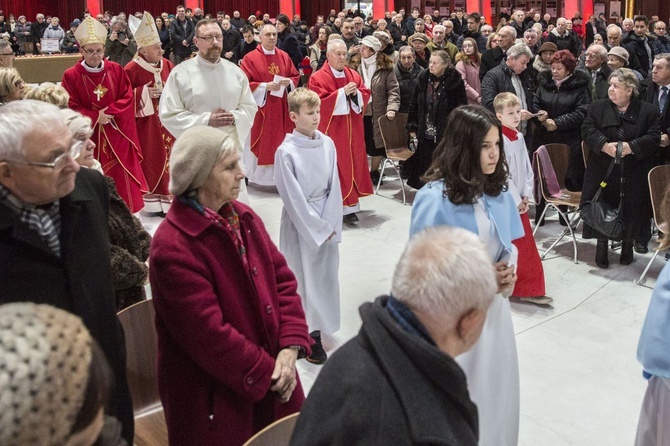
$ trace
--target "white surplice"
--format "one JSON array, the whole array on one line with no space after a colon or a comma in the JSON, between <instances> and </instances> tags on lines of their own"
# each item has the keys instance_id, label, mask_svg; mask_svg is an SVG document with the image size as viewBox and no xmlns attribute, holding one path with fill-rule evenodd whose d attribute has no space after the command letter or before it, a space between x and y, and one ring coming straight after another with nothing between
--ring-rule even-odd
<instances>
[{"instance_id":1,"label":"white surplice","mask_svg":"<svg viewBox=\"0 0 670 446\"><path fill-rule=\"evenodd\" d=\"M275 155L274 172L275 184L284 204L281 219L279 248L297 279L299 292L310 331L320 330L328 335L340 330L339 257L339 245L342 234L342 199L338 173L335 147L331 139L316 130L314 140L294 130L278 148ZM328 240L334 231L334 236Z\"/></svg>"},{"instance_id":2,"label":"white surplice","mask_svg":"<svg viewBox=\"0 0 670 446\"><path fill-rule=\"evenodd\" d=\"M520 403L520 391L518 359L509 300L497 294L487 312L487 317L479 340L469 351L455 358L466 374L470 397L477 405L479 417L479 446L516 446L518 442ZM476 222L479 236L488 250L492 263L502 260L508 260L510 265L516 265L515 257L503 259L504 247L489 217L481 197L474 206Z\"/></svg>"},{"instance_id":3,"label":"white surplice","mask_svg":"<svg viewBox=\"0 0 670 446\"><path fill-rule=\"evenodd\" d=\"M238 66L222 58L216 63L210 63L199 55L176 66L170 74L164 88L159 105L159 113L161 121L165 128L177 138L186 130L195 126L207 126L212 112L219 108L231 112L235 119L235 125L217 128L228 133L236 140L241 153L248 137L257 111L257 107L246 76ZM240 199L248 203L245 185L242 181Z\"/></svg>"}]
</instances>

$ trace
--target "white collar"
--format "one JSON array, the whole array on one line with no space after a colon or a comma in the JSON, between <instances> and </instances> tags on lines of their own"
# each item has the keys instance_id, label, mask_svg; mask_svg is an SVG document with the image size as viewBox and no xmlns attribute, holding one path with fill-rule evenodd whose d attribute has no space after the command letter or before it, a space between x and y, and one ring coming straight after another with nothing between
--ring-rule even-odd
<instances>
[{"instance_id":1,"label":"white collar","mask_svg":"<svg viewBox=\"0 0 670 446\"><path fill-rule=\"evenodd\" d=\"M330 67L331 71L333 74L335 78L345 78L346 76L346 74L344 72L344 70L340 71L337 70L332 67Z\"/></svg>"},{"instance_id":2,"label":"white collar","mask_svg":"<svg viewBox=\"0 0 670 446\"><path fill-rule=\"evenodd\" d=\"M265 55L272 55L276 54L276 48L271 49L273 50L269 50L265 49L261 44L261 47Z\"/></svg>"},{"instance_id":3,"label":"white collar","mask_svg":"<svg viewBox=\"0 0 670 446\"><path fill-rule=\"evenodd\" d=\"M101 63L100 67L91 67L86 64L84 60L81 61L81 64L87 72L94 73L99 73L103 71L104 69L104 58Z\"/></svg>"}]
</instances>

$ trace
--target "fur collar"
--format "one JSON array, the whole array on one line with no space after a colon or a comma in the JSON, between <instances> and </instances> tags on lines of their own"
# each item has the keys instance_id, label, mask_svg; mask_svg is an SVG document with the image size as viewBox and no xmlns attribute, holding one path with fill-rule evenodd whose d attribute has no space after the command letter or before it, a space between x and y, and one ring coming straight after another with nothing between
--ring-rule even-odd
<instances>
[{"instance_id":1,"label":"fur collar","mask_svg":"<svg viewBox=\"0 0 670 446\"><path fill-rule=\"evenodd\" d=\"M571 77L561 84L560 91L563 92L571 90L575 90L589 85L590 77L585 71L575 69ZM538 81L539 87L552 92L556 91L556 85L553 80L551 71L543 71L538 74Z\"/></svg>"}]
</instances>

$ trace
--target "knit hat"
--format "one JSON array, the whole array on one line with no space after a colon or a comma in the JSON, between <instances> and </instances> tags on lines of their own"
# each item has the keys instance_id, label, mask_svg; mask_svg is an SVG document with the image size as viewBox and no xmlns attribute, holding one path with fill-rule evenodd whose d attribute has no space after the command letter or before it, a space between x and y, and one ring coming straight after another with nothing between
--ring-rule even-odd
<instances>
[{"instance_id":1,"label":"knit hat","mask_svg":"<svg viewBox=\"0 0 670 446\"><path fill-rule=\"evenodd\" d=\"M541 45L541 46L538 52L538 54L540 54L546 51L549 51L553 53L557 52L558 50L557 46L554 43L550 42L546 42Z\"/></svg>"},{"instance_id":2,"label":"knit hat","mask_svg":"<svg viewBox=\"0 0 670 446\"><path fill-rule=\"evenodd\" d=\"M375 53L379 51L381 48L381 43L376 37L372 36L366 36L361 39L360 43L372 49Z\"/></svg>"},{"instance_id":3,"label":"knit hat","mask_svg":"<svg viewBox=\"0 0 670 446\"><path fill-rule=\"evenodd\" d=\"M88 44L102 44L104 45L107 39L107 29L97 20L89 16L80 25L75 32L75 37L81 48L82 47Z\"/></svg>"},{"instance_id":4,"label":"knit hat","mask_svg":"<svg viewBox=\"0 0 670 446\"><path fill-rule=\"evenodd\" d=\"M188 129L175 141L170 157L170 174L169 191L176 196L180 195L189 190L197 189L204 185L221 153L224 142L229 139L229 143L234 144L234 138L231 138L227 131L207 126L196 126Z\"/></svg>"},{"instance_id":5,"label":"knit hat","mask_svg":"<svg viewBox=\"0 0 670 446\"><path fill-rule=\"evenodd\" d=\"M71 22L70 25L71 29L73 27L78 27L80 23L81 22L74 20L76 21Z\"/></svg>"},{"instance_id":6,"label":"knit hat","mask_svg":"<svg viewBox=\"0 0 670 446\"><path fill-rule=\"evenodd\" d=\"M423 33L416 33L411 36L410 35L409 41L410 45L413 41L417 40L421 40L424 44L427 44L429 41L428 37Z\"/></svg>"},{"instance_id":7,"label":"knit hat","mask_svg":"<svg viewBox=\"0 0 670 446\"><path fill-rule=\"evenodd\" d=\"M68 438L83 405L89 377L89 368L92 356L91 349L92 340L88 331L78 317L52 306L29 303L13 303L0 306L0 406L0 442L3 446L48 445L64 444Z\"/></svg>"},{"instance_id":8,"label":"knit hat","mask_svg":"<svg viewBox=\"0 0 670 446\"><path fill-rule=\"evenodd\" d=\"M628 52L625 48L621 47L612 47L609 52L608 55L612 55L616 56L620 58L624 61L624 66L628 66L629 60L629 56Z\"/></svg>"}]
</instances>

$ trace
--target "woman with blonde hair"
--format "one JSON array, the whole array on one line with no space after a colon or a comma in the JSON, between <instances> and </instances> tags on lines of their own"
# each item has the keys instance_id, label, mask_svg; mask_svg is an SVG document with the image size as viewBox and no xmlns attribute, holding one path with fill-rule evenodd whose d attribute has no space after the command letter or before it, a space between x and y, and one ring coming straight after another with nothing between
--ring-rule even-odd
<instances>
[{"instance_id":1,"label":"woman with blonde hair","mask_svg":"<svg viewBox=\"0 0 670 446\"><path fill-rule=\"evenodd\" d=\"M26 85L19 73L15 68L0 68L0 105L13 101L23 99L26 94Z\"/></svg>"},{"instance_id":2,"label":"woman with blonde hair","mask_svg":"<svg viewBox=\"0 0 670 446\"><path fill-rule=\"evenodd\" d=\"M432 18L429 14L426 14L423 19L425 28L424 33L430 38L432 38L432 32L434 24Z\"/></svg>"},{"instance_id":3,"label":"woman with blonde hair","mask_svg":"<svg viewBox=\"0 0 670 446\"><path fill-rule=\"evenodd\" d=\"M461 47L461 51L456 55L456 69L461 75L464 82L469 104L481 104L481 82L479 78L479 71L481 56L478 50L476 41L473 38L469 37L464 39Z\"/></svg>"},{"instance_id":4,"label":"woman with blonde hair","mask_svg":"<svg viewBox=\"0 0 670 446\"><path fill-rule=\"evenodd\" d=\"M49 82L44 82L37 87L31 90L25 95L25 99L31 99L49 103L56 105L61 109L66 109L69 99L69 95L63 87Z\"/></svg>"},{"instance_id":5,"label":"woman with blonde hair","mask_svg":"<svg viewBox=\"0 0 670 446\"><path fill-rule=\"evenodd\" d=\"M490 33L487 39L486 50L496 48L499 44L500 39L497 33L498 32L494 32Z\"/></svg>"}]
</instances>

